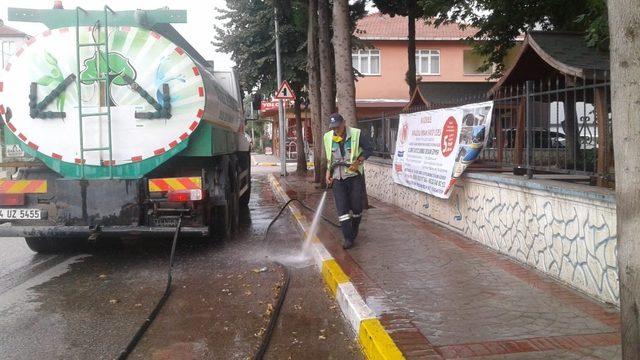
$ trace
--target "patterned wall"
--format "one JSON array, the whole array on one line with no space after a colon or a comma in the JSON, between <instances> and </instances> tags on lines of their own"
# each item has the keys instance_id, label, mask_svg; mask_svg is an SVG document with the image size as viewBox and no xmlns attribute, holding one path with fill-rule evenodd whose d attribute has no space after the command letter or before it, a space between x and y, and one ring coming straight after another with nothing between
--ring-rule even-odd
<instances>
[{"instance_id":1,"label":"patterned wall","mask_svg":"<svg viewBox=\"0 0 640 360\"><path fill-rule=\"evenodd\" d=\"M383 201L388 202L453 229L465 236L530 265L603 301L618 304L619 298L616 253L617 244L615 203L611 194L589 187L566 184L562 187L548 186L553 181L528 181L509 175L492 175L488 174L465 176L449 199L439 199L393 183L390 164L368 162L367 167L367 190L370 195Z\"/></svg>"}]
</instances>

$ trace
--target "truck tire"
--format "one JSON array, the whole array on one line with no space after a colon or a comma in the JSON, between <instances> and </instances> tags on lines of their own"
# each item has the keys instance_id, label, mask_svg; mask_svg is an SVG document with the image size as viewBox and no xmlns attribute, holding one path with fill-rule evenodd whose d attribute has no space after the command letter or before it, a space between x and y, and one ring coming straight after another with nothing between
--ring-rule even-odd
<instances>
[{"instance_id":1,"label":"truck tire","mask_svg":"<svg viewBox=\"0 0 640 360\"><path fill-rule=\"evenodd\" d=\"M242 208L247 208L249 204L251 192L251 167L249 167L248 170L248 179L247 190L240 196L239 203Z\"/></svg>"},{"instance_id":2,"label":"truck tire","mask_svg":"<svg viewBox=\"0 0 640 360\"><path fill-rule=\"evenodd\" d=\"M27 246L34 252L46 254L52 254L78 251L83 250L87 250L88 242L86 239L80 238L67 238L63 239L59 238L38 237L25 238Z\"/></svg>"},{"instance_id":3,"label":"truck tire","mask_svg":"<svg viewBox=\"0 0 640 360\"><path fill-rule=\"evenodd\" d=\"M224 194L224 205L214 206L212 210L213 214L209 227L213 239L228 239L233 230L237 229L239 221L239 206L237 176L238 172L237 160L234 155L228 157L224 157L221 164L216 172L220 186Z\"/></svg>"},{"instance_id":4,"label":"truck tire","mask_svg":"<svg viewBox=\"0 0 640 360\"><path fill-rule=\"evenodd\" d=\"M250 200L251 188L251 156L249 152L245 153L241 153L239 156L239 161L240 167L239 172L243 172L246 168L248 172L247 177L247 190L240 196L239 201L240 206L244 209L247 208Z\"/></svg>"},{"instance_id":5,"label":"truck tire","mask_svg":"<svg viewBox=\"0 0 640 360\"><path fill-rule=\"evenodd\" d=\"M240 215L239 206L240 208L239 193L240 187L239 182L239 178L238 176L241 170L239 164L241 163L237 157L233 156L231 158L230 176L231 192L228 198L231 218L232 230L233 232L239 228L239 219Z\"/></svg>"},{"instance_id":6,"label":"truck tire","mask_svg":"<svg viewBox=\"0 0 640 360\"><path fill-rule=\"evenodd\" d=\"M39 237L32 237L30 238L25 238L27 246L33 251L39 253L54 253L63 249L59 242L55 242L53 238Z\"/></svg>"}]
</instances>

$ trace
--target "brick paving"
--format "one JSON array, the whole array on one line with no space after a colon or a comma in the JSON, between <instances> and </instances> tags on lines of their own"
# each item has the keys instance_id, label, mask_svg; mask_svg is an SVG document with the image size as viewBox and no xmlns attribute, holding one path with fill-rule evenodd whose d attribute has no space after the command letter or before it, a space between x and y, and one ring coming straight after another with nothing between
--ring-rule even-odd
<instances>
[{"instance_id":1,"label":"brick paving","mask_svg":"<svg viewBox=\"0 0 640 360\"><path fill-rule=\"evenodd\" d=\"M340 231L325 224L321 227L319 236L345 270L370 307L381 317L381 322L408 359L441 358L523 359L620 359L619 316L616 308L598 302L532 269L475 242L396 207L370 199L371 209L366 211L359 237L354 248L347 251L340 249ZM290 176L283 184L289 196L299 198L310 205L316 204L320 192L307 179ZM324 214L336 218L333 204L330 200Z\"/></svg>"}]
</instances>

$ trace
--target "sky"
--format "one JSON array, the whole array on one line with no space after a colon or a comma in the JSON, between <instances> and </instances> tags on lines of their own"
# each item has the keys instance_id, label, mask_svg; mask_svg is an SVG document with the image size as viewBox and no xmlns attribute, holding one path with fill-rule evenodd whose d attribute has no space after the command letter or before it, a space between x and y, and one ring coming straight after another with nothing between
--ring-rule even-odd
<instances>
[{"instance_id":1,"label":"sky","mask_svg":"<svg viewBox=\"0 0 640 360\"><path fill-rule=\"evenodd\" d=\"M216 17L219 13L218 8L225 8L225 0L107 0L63 0L63 6L67 9L73 9L77 6L81 6L87 10L101 10L106 3L114 10L156 9L167 6L171 9L180 10L187 10L187 23L173 25L205 58L214 60L215 70L226 70L231 68L234 64L230 58L230 54L225 54L218 51L210 42L215 39L214 23L217 22ZM42 33L46 28L43 24L7 21L7 11L8 7L37 8L52 8L54 0L0 0L0 17L7 25L32 35Z\"/></svg>"}]
</instances>

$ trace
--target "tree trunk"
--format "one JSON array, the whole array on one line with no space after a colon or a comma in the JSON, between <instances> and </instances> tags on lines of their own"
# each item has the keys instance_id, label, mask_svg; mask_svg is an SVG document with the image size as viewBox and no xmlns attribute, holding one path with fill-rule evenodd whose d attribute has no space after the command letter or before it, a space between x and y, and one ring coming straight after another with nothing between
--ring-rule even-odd
<instances>
[{"instance_id":1,"label":"tree trunk","mask_svg":"<svg viewBox=\"0 0 640 360\"><path fill-rule=\"evenodd\" d=\"M307 70L309 78L309 95L311 114L311 123L313 144L314 172L314 183L321 183L322 179L322 125L320 84L320 70L318 48L318 29L317 24L318 4L318 0L309 0L308 13L307 60Z\"/></svg>"},{"instance_id":2,"label":"tree trunk","mask_svg":"<svg viewBox=\"0 0 640 360\"><path fill-rule=\"evenodd\" d=\"M307 162L304 144L302 119L301 112L301 102L298 97L294 103L294 111L296 123L295 125L296 139L296 147L297 161L296 174L300 176L305 176L307 171L306 162ZM300 93L301 89L297 89L297 93Z\"/></svg>"},{"instance_id":3,"label":"tree trunk","mask_svg":"<svg viewBox=\"0 0 640 360\"><path fill-rule=\"evenodd\" d=\"M412 97L416 87L416 29L415 25L416 19L416 13L417 7L416 0L407 0L408 14L408 54L407 52L408 60L408 69L406 75L406 81L409 87L409 98Z\"/></svg>"},{"instance_id":4,"label":"tree trunk","mask_svg":"<svg viewBox=\"0 0 640 360\"><path fill-rule=\"evenodd\" d=\"M351 127L358 127L356 113L355 90L354 75L352 63L351 32L349 13L349 4L348 0L334 0L333 9L333 21L334 27L333 42L335 54L335 68L338 109L346 121L347 125ZM363 208L368 209L368 199L365 185L363 188ZM364 173L363 178L364 183Z\"/></svg>"},{"instance_id":5,"label":"tree trunk","mask_svg":"<svg viewBox=\"0 0 640 360\"><path fill-rule=\"evenodd\" d=\"M335 112L335 95L334 88L335 84L334 67L334 59L331 41L331 20L330 9L328 0L318 0L318 35L319 53L320 75L320 86L321 90L320 94L321 102L321 117L320 121L321 127L321 132L320 136L317 140L322 142L322 134L328 131L328 120L330 115ZM326 163L326 156L324 153L324 147L321 146L321 164L320 168L321 174L321 181L324 188L327 164Z\"/></svg>"},{"instance_id":6,"label":"tree trunk","mask_svg":"<svg viewBox=\"0 0 640 360\"><path fill-rule=\"evenodd\" d=\"M351 33L348 0L334 0L333 9L333 43L335 54L335 69L336 91L337 103L339 111L346 121L348 126L357 127L355 100L355 88L352 62Z\"/></svg>"},{"instance_id":7,"label":"tree trunk","mask_svg":"<svg viewBox=\"0 0 640 360\"><path fill-rule=\"evenodd\" d=\"M618 259L620 290L622 358L626 360L633 359L640 359L640 237L640 161L640 142L638 138L640 131L640 122L637 117L640 112L640 93L637 88L640 83L640 34L640 7L637 0L610 0L607 2L611 44L610 64L611 70L613 131L615 142L614 152L617 205L617 223Z\"/></svg>"}]
</instances>

